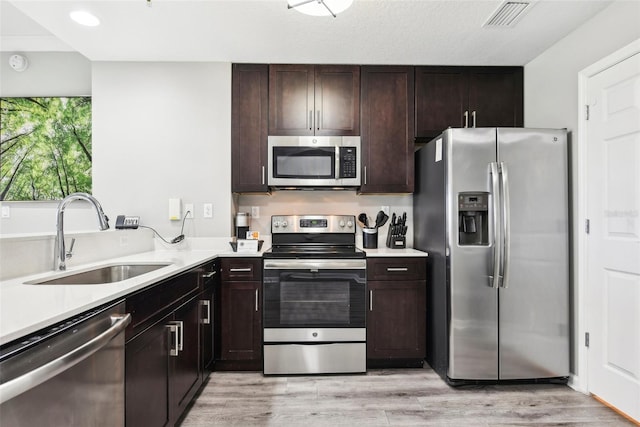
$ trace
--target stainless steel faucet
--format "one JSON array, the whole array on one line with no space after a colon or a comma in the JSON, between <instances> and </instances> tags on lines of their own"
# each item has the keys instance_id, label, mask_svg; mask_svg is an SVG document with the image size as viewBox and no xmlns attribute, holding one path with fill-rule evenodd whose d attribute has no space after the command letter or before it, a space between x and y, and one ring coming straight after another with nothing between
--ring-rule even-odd
<instances>
[{"instance_id":1,"label":"stainless steel faucet","mask_svg":"<svg viewBox=\"0 0 640 427\"><path fill-rule=\"evenodd\" d=\"M72 242L71 249L68 253L65 248L64 231L64 212L67 206L72 202L76 200L84 200L90 203L94 207L97 212L100 230L104 230L109 229L108 218L104 213L100 203L91 195L87 193L72 193L64 198L60 203L57 210L57 231L54 255L54 270L66 270L66 259L71 258L74 241Z\"/></svg>"}]
</instances>

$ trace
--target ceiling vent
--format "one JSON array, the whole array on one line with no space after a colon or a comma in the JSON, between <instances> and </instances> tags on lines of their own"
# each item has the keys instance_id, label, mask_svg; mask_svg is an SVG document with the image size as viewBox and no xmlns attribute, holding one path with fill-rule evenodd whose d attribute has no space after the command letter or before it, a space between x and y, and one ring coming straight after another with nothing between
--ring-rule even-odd
<instances>
[{"instance_id":1,"label":"ceiling vent","mask_svg":"<svg viewBox=\"0 0 640 427\"><path fill-rule=\"evenodd\" d=\"M513 27L532 6L531 2L525 1L505 1L488 19L483 25L483 27Z\"/></svg>"}]
</instances>

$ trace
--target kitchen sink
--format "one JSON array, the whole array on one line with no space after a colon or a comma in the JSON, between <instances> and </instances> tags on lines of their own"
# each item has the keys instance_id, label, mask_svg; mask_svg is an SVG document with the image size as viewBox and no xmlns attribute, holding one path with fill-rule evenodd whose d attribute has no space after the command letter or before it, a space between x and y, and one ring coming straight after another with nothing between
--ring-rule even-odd
<instances>
[{"instance_id":1,"label":"kitchen sink","mask_svg":"<svg viewBox=\"0 0 640 427\"><path fill-rule=\"evenodd\" d=\"M39 285L95 285L113 283L129 279L171 265L170 263L148 263L142 264L129 263L125 264L115 264L101 267L81 272L61 276L51 279L44 279L28 282L24 284Z\"/></svg>"}]
</instances>

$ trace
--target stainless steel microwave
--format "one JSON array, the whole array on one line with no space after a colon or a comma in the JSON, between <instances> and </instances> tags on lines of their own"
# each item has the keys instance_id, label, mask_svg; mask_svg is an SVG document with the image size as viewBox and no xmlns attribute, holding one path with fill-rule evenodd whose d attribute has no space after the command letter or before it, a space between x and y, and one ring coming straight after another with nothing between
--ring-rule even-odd
<instances>
[{"instance_id":1,"label":"stainless steel microwave","mask_svg":"<svg viewBox=\"0 0 640 427\"><path fill-rule=\"evenodd\" d=\"M268 136L268 186L283 188L311 188L320 187L341 188L358 187L361 183L361 145L359 136Z\"/></svg>"}]
</instances>

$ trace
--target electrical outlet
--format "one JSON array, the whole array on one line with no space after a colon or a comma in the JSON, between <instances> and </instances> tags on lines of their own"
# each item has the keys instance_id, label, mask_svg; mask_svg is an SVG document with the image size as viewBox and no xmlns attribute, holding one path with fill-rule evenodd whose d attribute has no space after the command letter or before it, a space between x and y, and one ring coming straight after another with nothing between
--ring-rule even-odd
<instances>
[{"instance_id":1,"label":"electrical outlet","mask_svg":"<svg viewBox=\"0 0 640 427\"><path fill-rule=\"evenodd\" d=\"M388 206L381 206L381 210L388 216L390 211L390 207Z\"/></svg>"},{"instance_id":2,"label":"electrical outlet","mask_svg":"<svg viewBox=\"0 0 640 427\"><path fill-rule=\"evenodd\" d=\"M10 206L2 206L1 211L1 217L4 218L10 218Z\"/></svg>"},{"instance_id":3,"label":"electrical outlet","mask_svg":"<svg viewBox=\"0 0 640 427\"><path fill-rule=\"evenodd\" d=\"M252 206L251 209L251 217L256 219L260 217L260 208L257 206Z\"/></svg>"},{"instance_id":4,"label":"electrical outlet","mask_svg":"<svg viewBox=\"0 0 640 427\"><path fill-rule=\"evenodd\" d=\"M184 214L185 218L189 219L193 219L194 217L194 205L191 203L184 205Z\"/></svg>"},{"instance_id":5,"label":"electrical outlet","mask_svg":"<svg viewBox=\"0 0 640 427\"><path fill-rule=\"evenodd\" d=\"M203 217L206 218L212 218L213 216L213 204L211 203L205 203L203 206Z\"/></svg>"}]
</instances>

